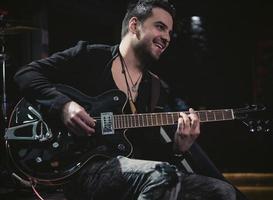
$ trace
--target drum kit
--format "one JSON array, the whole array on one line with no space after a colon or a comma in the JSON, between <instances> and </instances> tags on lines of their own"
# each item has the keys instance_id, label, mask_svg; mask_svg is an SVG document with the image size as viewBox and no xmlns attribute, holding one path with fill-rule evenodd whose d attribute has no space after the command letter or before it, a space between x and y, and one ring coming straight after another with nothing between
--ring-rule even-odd
<instances>
[{"instance_id":1,"label":"drum kit","mask_svg":"<svg viewBox=\"0 0 273 200\"><path fill-rule=\"evenodd\" d=\"M16 36L17 35L31 32L39 30L38 28L30 26L20 25L23 24L21 21L13 20L7 20L6 17L8 13L7 11L3 10L0 9L0 58L1 76L2 82L1 87L2 85L0 97L1 101L0 124L0 158L1 158L0 163L0 179L7 179L7 172L5 168L6 168L6 163L3 159L5 156L4 152L2 151L4 147L4 134L8 125L8 107L7 96L6 89L7 91L6 70L8 58L7 53L7 42L8 37ZM2 182L1 185L3 184Z\"/></svg>"},{"instance_id":2,"label":"drum kit","mask_svg":"<svg viewBox=\"0 0 273 200\"><path fill-rule=\"evenodd\" d=\"M4 123L4 128L7 128L8 120L7 96L6 93L6 66L7 62L6 45L6 37L12 36L29 32L39 30L38 28L29 26L19 25L18 26L19 21L13 20L6 20L5 17L8 13L7 11L0 10L0 60L1 64L2 80L1 109L2 111L2 116Z\"/></svg>"}]
</instances>

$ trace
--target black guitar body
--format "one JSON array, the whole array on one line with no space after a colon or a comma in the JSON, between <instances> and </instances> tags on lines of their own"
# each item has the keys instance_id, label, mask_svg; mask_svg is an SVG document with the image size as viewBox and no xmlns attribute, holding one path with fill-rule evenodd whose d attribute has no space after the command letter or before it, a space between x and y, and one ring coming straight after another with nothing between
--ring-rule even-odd
<instances>
[{"instance_id":1,"label":"black guitar body","mask_svg":"<svg viewBox=\"0 0 273 200\"><path fill-rule=\"evenodd\" d=\"M34 180L39 183L48 184L59 184L65 182L67 178L76 172L87 162L91 159L97 156L111 157L119 155L128 156L132 153L132 146L125 135L126 130L115 130L115 134L102 134L101 121L99 118L96 124L96 132L94 136L76 136L70 133L64 127L59 119L42 117L37 106L33 106L23 98L16 106L10 118L9 128L5 136L6 140L6 145L9 156L17 169L29 178ZM100 114L109 112L116 113L122 113L125 104L127 100L126 94L118 90L113 90L96 97L90 97L83 94L79 91L73 88L63 85L56 85L57 89L61 92L65 94L85 108L92 117L100 117Z\"/></svg>"}]
</instances>

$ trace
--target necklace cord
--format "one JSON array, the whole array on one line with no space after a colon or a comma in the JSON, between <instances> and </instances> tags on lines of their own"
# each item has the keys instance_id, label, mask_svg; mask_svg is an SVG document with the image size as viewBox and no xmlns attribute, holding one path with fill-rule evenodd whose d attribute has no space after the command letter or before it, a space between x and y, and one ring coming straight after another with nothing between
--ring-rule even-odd
<instances>
[{"instance_id":1,"label":"necklace cord","mask_svg":"<svg viewBox=\"0 0 273 200\"><path fill-rule=\"evenodd\" d=\"M123 58L119 50L118 51L119 57L121 62L122 70L123 75L124 75L127 88L127 92L129 97L129 100L133 101L132 95L130 89L128 81L125 70L125 63Z\"/></svg>"},{"instance_id":2,"label":"necklace cord","mask_svg":"<svg viewBox=\"0 0 273 200\"><path fill-rule=\"evenodd\" d=\"M122 68L122 72L124 75L127 88L128 98L129 96L129 102L132 113L137 113L137 110L135 104L134 104L132 95L129 85L125 70L126 63L125 62L120 52L121 51L118 51L121 63ZM129 72L128 73L129 75Z\"/></svg>"}]
</instances>

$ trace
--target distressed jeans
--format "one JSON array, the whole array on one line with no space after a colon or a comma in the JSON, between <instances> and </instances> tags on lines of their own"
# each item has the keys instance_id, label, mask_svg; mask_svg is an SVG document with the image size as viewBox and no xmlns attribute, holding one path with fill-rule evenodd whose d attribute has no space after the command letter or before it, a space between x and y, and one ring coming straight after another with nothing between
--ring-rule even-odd
<instances>
[{"instance_id":1,"label":"distressed jeans","mask_svg":"<svg viewBox=\"0 0 273 200\"><path fill-rule=\"evenodd\" d=\"M111 199L120 200L236 200L236 193L232 185L217 179L194 174L185 173L178 171L176 167L166 162L149 161L143 160L130 159L122 156L105 161L97 161L86 166L65 188L66 197L70 200L107 200Z\"/></svg>"}]
</instances>

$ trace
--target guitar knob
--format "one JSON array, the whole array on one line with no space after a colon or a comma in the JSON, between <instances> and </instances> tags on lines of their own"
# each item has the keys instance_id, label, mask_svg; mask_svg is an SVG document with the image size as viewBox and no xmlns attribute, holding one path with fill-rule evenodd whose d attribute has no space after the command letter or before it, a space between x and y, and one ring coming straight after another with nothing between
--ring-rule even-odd
<instances>
[{"instance_id":1,"label":"guitar knob","mask_svg":"<svg viewBox=\"0 0 273 200\"><path fill-rule=\"evenodd\" d=\"M125 145L123 144L118 144L118 148L117 146L118 150L123 151L125 150Z\"/></svg>"},{"instance_id":2,"label":"guitar knob","mask_svg":"<svg viewBox=\"0 0 273 200\"><path fill-rule=\"evenodd\" d=\"M58 148L59 147L59 143L58 142L54 142L52 145L53 148Z\"/></svg>"},{"instance_id":3,"label":"guitar knob","mask_svg":"<svg viewBox=\"0 0 273 200\"><path fill-rule=\"evenodd\" d=\"M42 162L42 158L40 157L38 157L35 159L36 163L41 163Z\"/></svg>"},{"instance_id":4,"label":"guitar knob","mask_svg":"<svg viewBox=\"0 0 273 200\"><path fill-rule=\"evenodd\" d=\"M113 99L115 101L119 101L119 97L118 96L114 96Z\"/></svg>"}]
</instances>

